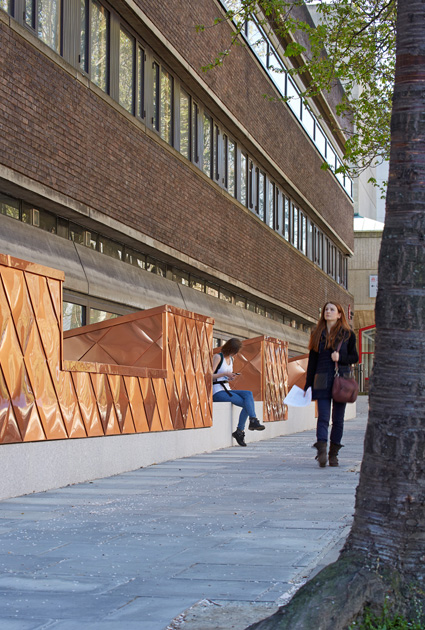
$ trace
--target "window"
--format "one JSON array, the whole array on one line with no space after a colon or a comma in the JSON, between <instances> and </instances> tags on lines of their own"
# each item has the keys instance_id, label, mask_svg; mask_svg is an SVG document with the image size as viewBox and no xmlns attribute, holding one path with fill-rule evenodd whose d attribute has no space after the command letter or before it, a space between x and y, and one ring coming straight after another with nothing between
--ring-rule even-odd
<instances>
[{"instance_id":1,"label":"window","mask_svg":"<svg viewBox=\"0 0 425 630\"><path fill-rule=\"evenodd\" d=\"M0 194L0 214L2 214L14 218L18 220L20 219L20 205L19 201L2 194Z\"/></svg>"},{"instance_id":2,"label":"window","mask_svg":"<svg viewBox=\"0 0 425 630\"><path fill-rule=\"evenodd\" d=\"M219 297L219 287L216 285L209 282L207 282L206 285L206 292L207 294L217 298Z\"/></svg>"},{"instance_id":3,"label":"window","mask_svg":"<svg viewBox=\"0 0 425 630\"><path fill-rule=\"evenodd\" d=\"M236 295L235 300L235 305L241 307L241 308L245 308L246 306L246 299L243 297Z\"/></svg>"},{"instance_id":4,"label":"window","mask_svg":"<svg viewBox=\"0 0 425 630\"><path fill-rule=\"evenodd\" d=\"M123 246L120 244L102 235L103 236L99 236L98 243L98 250L102 253L112 257L119 260L123 260Z\"/></svg>"},{"instance_id":5,"label":"window","mask_svg":"<svg viewBox=\"0 0 425 630\"><path fill-rule=\"evenodd\" d=\"M190 140L191 138L190 134L191 124L191 100L189 95L182 89L180 91L180 124L179 128L180 136L180 153L189 160L191 159L191 144Z\"/></svg>"},{"instance_id":6,"label":"window","mask_svg":"<svg viewBox=\"0 0 425 630\"><path fill-rule=\"evenodd\" d=\"M177 282L183 285L189 286L189 273L173 267L171 271L171 279L176 282Z\"/></svg>"},{"instance_id":7,"label":"window","mask_svg":"<svg viewBox=\"0 0 425 630\"><path fill-rule=\"evenodd\" d=\"M240 200L243 205L247 207L247 177L248 159L246 154L241 153L241 157L240 188Z\"/></svg>"},{"instance_id":8,"label":"window","mask_svg":"<svg viewBox=\"0 0 425 630\"><path fill-rule=\"evenodd\" d=\"M195 277L191 275L190 278L190 287L196 290L201 292L205 292L205 282L203 279Z\"/></svg>"},{"instance_id":9,"label":"window","mask_svg":"<svg viewBox=\"0 0 425 630\"><path fill-rule=\"evenodd\" d=\"M153 80L152 89L152 105L153 111L152 122L153 128L157 131L159 131L159 113L160 91L160 82L159 65L155 62L153 62L152 67L153 71L153 75L152 80Z\"/></svg>"},{"instance_id":10,"label":"window","mask_svg":"<svg viewBox=\"0 0 425 630\"><path fill-rule=\"evenodd\" d=\"M299 212L298 208L292 205L292 244L296 247L298 248L299 244L298 243L298 222Z\"/></svg>"},{"instance_id":11,"label":"window","mask_svg":"<svg viewBox=\"0 0 425 630\"><path fill-rule=\"evenodd\" d=\"M61 0L25 0L24 19L26 25L36 32L39 38L51 48L60 54L61 35L60 30L61 16L60 12L61 4ZM1 7L11 11L11 2L2 2ZM9 5L7 8L2 5Z\"/></svg>"},{"instance_id":12,"label":"window","mask_svg":"<svg viewBox=\"0 0 425 630\"><path fill-rule=\"evenodd\" d=\"M315 121L310 111L306 106L304 102L302 105L302 123L309 136L314 140L314 133Z\"/></svg>"},{"instance_id":13,"label":"window","mask_svg":"<svg viewBox=\"0 0 425 630\"><path fill-rule=\"evenodd\" d=\"M141 253L126 247L125 250L125 262L126 262L134 266L142 269L146 269L146 256Z\"/></svg>"},{"instance_id":14,"label":"window","mask_svg":"<svg viewBox=\"0 0 425 630\"><path fill-rule=\"evenodd\" d=\"M92 81L100 88L104 91L108 93L109 83L108 68L109 58L109 12L96 0L92 0L91 5L90 42L90 55L91 77Z\"/></svg>"},{"instance_id":15,"label":"window","mask_svg":"<svg viewBox=\"0 0 425 630\"><path fill-rule=\"evenodd\" d=\"M265 175L262 171L258 170L257 173L257 214L259 215L260 219L264 221L265 217L265 198L266 200L265 191L266 179Z\"/></svg>"},{"instance_id":16,"label":"window","mask_svg":"<svg viewBox=\"0 0 425 630\"><path fill-rule=\"evenodd\" d=\"M300 117L300 103L301 103L298 90L295 85L292 79L288 75L287 80L287 97L289 98L288 103L294 113L299 120Z\"/></svg>"},{"instance_id":17,"label":"window","mask_svg":"<svg viewBox=\"0 0 425 630\"><path fill-rule=\"evenodd\" d=\"M90 72L89 71L88 64L88 60L89 56L88 53L89 13L89 9L87 0L80 0L79 18L80 22L80 27L79 62L80 70L86 73Z\"/></svg>"},{"instance_id":18,"label":"window","mask_svg":"<svg viewBox=\"0 0 425 630\"><path fill-rule=\"evenodd\" d=\"M172 146L173 140L172 136L173 130L173 118L172 114L173 104L173 77L163 68L161 68L161 97L160 104L161 102L160 111L160 132L162 139Z\"/></svg>"},{"instance_id":19,"label":"window","mask_svg":"<svg viewBox=\"0 0 425 630\"><path fill-rule=\"evenodd\" d=\"M65 331L80 327L85 325L85 307L79 304L63 301L63 330Z\"/></svg>"},{"instance_id":20,"label":"window","mask_svg":"<svg viewBox=\"0 0 425 630\"><path fill-rule=\"evenodd\" d=\"M0 0L0 8L12 15L13 15L13 0Z\"/></svg>"},{"instance_id":21,"label":"window","mask_svg":"<svg viewBox=\"0 0 425 630\"><path fill-rule=\"evenodd\" d=\"M326 138L323 132L319 126L320 125L316 124L315 141L316 145L323 157L327 156L326 155Z\"/></svg>"},{"instance_id":22,"label":"window","mask_svg":"<svg viewBox=\"0 0 425 630\"><path fill-rule=\"evenodd\" d=\"M302 253L306 255L307 251L307 223L306 218L304 214L300 212L299 215L299 229L300 233L299 244L299 248L302 252Z\"/></svg>"},{"instance_id":23,"label":"window","mask_svg":"<svg viewBox=\"0 0 425 630\"><path fill-rule=\"evenodd\" d=\"M135 39L120 28L119 55L119 104L130 113L134 114L135 77Z\"/></svg>"},{"instance_id":24,"label":"window","mask_svg":"<svg viewBox=\"0 0 425 630\"><path fill-rule=\"evenodd\" d=\"M212 131L213 127L212 124L212 120L210 116L204 113L203 120L203 171L208 177L212 177Z\"/></svg>"},{"instance_id":25,"label":"window","mask_svg":"<svg viewBox=\"0 0 425 630\"><path fill-rule=\"evenodd\" d=\"M284 231L283 235L286 240L289 241L290 237L290 200L285 195L284 202Z\"/></svg>"},{"instance_id":26,"label":"window","mask_svg":"<svg viewBox=\"0 0 425 630\"><path fill-rule=\"evenodd\" d=\"M268 180L267 185L268 183L268 224L271 229L276 229L275 220L275 197L274 193L275 187L272 182Z\"/></svg>"},{"instance_id":27,"label":"window","mask_svg":"<svg viewBox=\"0 0 425 630\"><path fill-rule=\"evenodd\" d=\"M229 193L233 196L235 196L235 166L236 146L232 139L225 137L225 142L226 158L225 162L226 168L226 186Z\"/></svg>"},{"instance_id":28,"label":"window","mask_svg":"<svg viewBox=\"0 0 425 630\"><path fill-rule=\"evenodd\" d=\"M159 261L148 256L146 259L146 270L152 273L154 273L163 277L167 276L166 275L166 265L160 261Z\"/></svg>"},{"instance_id":29,"label":"window","mask_svg":"<svg viewBox=\"0 0 425 630\"><path fill-rule=\"evenodd\" d=\"M145 52L142 47L138 46L138 106L137 115L144 120L145 116L144 91L144 78L145 56Z\"/></svg>"},{"instance_id":30,"label":"window","mask_svg":"<svg viewBox=\"0 0 425 630\"><path fill-rule=\"evenodd\" d=\"M269 56L269 65L268 70L271 77L282 95L285 96L286 92L286 72L283 66L277 56L273 51Z\"/></svg>"},{"instance_id":31,"label":"window","mask_svg":"<svg viewBox=\"0 0 425 630\"><path fill-rule=\"evenodd\" d=\"M197 104L193 101L192 108L192 144L193 142L192 151L192 157L193 161L197 164L199 163L199 137L198 133L199 115L199 109Z\"/></svg>"},{"instance_id":32,"label":"window","mask_svg":"<svg viewBox=\"0 0 425 630\"><path fill-rule=\"evenodd\" d=\"M252 312L256 312L256 303L251 300L247 299L246 302L246 308L247 310Z\"/></svg>"},{"instance_id":33,"label":"window","mask_svg":"<svg viewBox=\"0 0 425 630\"><path fill-rule=\"evenodd\" d=\"M91 308L90 309L90 319L89 323L92 324L113 319L119 316L118 314L102 310Z\"/></svg>"},{"instance_id":34,"label":"window","mask_svg":"<svg viewBox=\"0 0 425 630\"><path fill-rule=\"evenodd\" d=\"M214 177L215 181L219 181L220 177L220 168L219 151L219 147L220 131L218 126L214 124L213 152L213 163Z\"/></svg>"},{"instance_id":35,"label":"window","mask_svg":"<svg viewBox=\"0 0 425 630\"><path fill-rule=\"evenodd\" d=\"M225 289L221 288L220 287L219 293L219 297L220 299L229 303L232 303L233 299L233 294L229 291Z\"/></svg>"}]
</instances>

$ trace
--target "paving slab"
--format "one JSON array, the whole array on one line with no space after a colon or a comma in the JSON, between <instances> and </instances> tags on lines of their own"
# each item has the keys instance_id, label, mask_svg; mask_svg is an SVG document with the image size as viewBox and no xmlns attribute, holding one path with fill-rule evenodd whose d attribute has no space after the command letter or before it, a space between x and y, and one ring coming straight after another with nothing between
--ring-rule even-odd
<instances>
[{"instance_id":1,"label":"paving slab","mask_svg":"<svg viewBox=\"0 0 425 630\"><path fill-rule=\"evenodd\" d=\"M347 421L339 468L318 468L311 446L315 440L313 431L252 443L246 448L235 447L155 465L113 477L0 502L0 630L101 630L243 630L250 624L275 612L309 577L336 558L350 527L366 425L367 399L359 399L357 419Z\"/></svg>"}]
</instances>

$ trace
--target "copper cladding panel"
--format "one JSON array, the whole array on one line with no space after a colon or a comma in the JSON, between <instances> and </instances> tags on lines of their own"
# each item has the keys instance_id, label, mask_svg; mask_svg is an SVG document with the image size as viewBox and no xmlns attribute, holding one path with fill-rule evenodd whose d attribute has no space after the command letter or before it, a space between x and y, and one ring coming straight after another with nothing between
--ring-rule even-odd
<instances>
[{"instance_id":1,"label":"copper cladding panel","mask_svg":"<svg viewBox=\"0 0 425 630\"><path fill-rule=\"evenodd\" d=\"M86 437L209 426L212 422L211 380L213 319L168 306L160 307L65 333L65 341L72 360L66 362L67 370L63 370L61 357L62 339L62 273L0 254L0 443Z\"/></svg>"},{"instance_id":2,"label":"copper cladding panel","mask_svg":"<svg viewBox=\"0 0 425 630\"><path fill-rule=\"evenodd\" d=\"M307 371L308 359L309 355L305 354L289 359L288 364L288 392L294 384L303 389L306 382L306 375Z\"/></svg>"}]
</instances>

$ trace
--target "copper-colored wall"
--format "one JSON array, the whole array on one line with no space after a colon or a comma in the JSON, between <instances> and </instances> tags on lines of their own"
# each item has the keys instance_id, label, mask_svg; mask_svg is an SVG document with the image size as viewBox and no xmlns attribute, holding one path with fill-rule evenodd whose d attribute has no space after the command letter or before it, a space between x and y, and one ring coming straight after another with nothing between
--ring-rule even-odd
<instances>
[{"instance_id":1,"label":"copper-colored wall","mask_svg":"<svg viewBox=\"0 0 425 630\"><path fill-rule=\"evenodd\" d=\"M151 326L152 353L147 346L132 366L117 364L73 360L62 361L62 293L63 273L0 254L0 443L6 443L107 435L212 426L211 381L211 366L213 319L168 306L151 311L152 320L149 324L147 311L85 328L88 335L107 337L110 333L118 330L125 336L126 326L137 333L138 317L145 330ZM85 358L100 359L100 355L84 352ZM145 367L152 360L155 368ZM122 362L126 353L118 352Z\"/></svg>"},{"instance_id":2,"label":"copper-colored wall","mask_svg":"<svg viewBox=\"0 0 425 630\"><path fill-rule=\"evenodd\" d=\"M231 389L248 390L252 391L255 401L264 401L263 408L263 421L274 421L287 419L287 406L282 404L288 390L288 343L278 339L266 336L260 336L255 338L244 340L242 348L234 360L234 371L242 373L231 384ZM220 348L214 350L214 353L220 352Z\"/></svg>"}]
</instances>

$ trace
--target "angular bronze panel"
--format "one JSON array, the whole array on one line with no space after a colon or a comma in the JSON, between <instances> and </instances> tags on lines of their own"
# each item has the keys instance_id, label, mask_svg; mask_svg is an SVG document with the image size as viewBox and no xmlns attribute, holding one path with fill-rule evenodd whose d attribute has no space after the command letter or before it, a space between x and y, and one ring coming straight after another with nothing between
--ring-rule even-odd
<instances>
[{"instance_id":1,"label":"angular bronze panel","mask_svg":"<svg viewBox=\"0 0 425 630\"><path fill-rule=\"evenodd\" d=\"M85 372L72 372L72 377L74 384L78 401L80 407L81 415L88 437L91 437L104 435L104 432L99 413L89 373Z\"/></svg>"},{"instance_id":2,"label":"angular bronze panel","mask_svg":"<svg viewBox=\"0 0 425 630\"><path fill-rule=\"evenodd\" d=\"M35 321L35 318L23 273L18 270L10 268L0 268L6 294L10 307L11 312L15 325L20 345L24 354L26 347L29 336Z\"/></svg>"},{"instance_id":3,"label":"angular bronze panel","mask_svg":"<svg viewBox=\"0 0 425 630\"><path fill-rule=\"evenodd\" d=\"M103 429L105 435L115 435L120 433L112 397L109 385L107 374L91 374L90 376L98 407Z\"/></svg>"},{"instance_id":4,"label":"angular bronze panel","mask_svg":"<svg viewBox=\"0 0 425 630\"><path fill-rule=\"evenodd\" d=\"M154 388L156 399L162 430L172 430L173 426L171 421L169 405L168 404L168 398L164 380L162 379L152 379L152 383Z\"/></svg>"},{"instance_id":5,"label":"angular bronze panel","mask_svg":"<svg viewBox=\"0 0 425 630\"><path fill-rule=\"evenodd\" d=\"M22 438L19 429L13 410L9 395L2 371L0 370L0 443L7 443L22 442Z\"/></svg>"},{"instance_id":6,"label":"angular bronze panel","mask_svg":"<svg viewBox=\"0 0 425 630\"><path fill-rule=\"evenodd\" d=\"M123 376L128 398L136 432L149 432L149 427L147 419L142 395L139 383L139 379L135 377Z\"/></svg>"},{"instance_id":7,"label":"angular bronze panel","mask_svg":"<svg viewBox=\"0 0 425 630\"><path fill-rule=\"evenodd\" d=\"M108 375L108 379L115 408L116 416L120 431L120 433L135 433L135 429L133 421L130 407L124 383L123 377L116 375Z\"/></svg>"},{"instance_id":8,"label":"angular bronze panel","mask_svg":"<svg viewBox=\"0 0 425 630\"><path fill-rule=\"evenodd\" d=\"M69 438L78 438L87 437L87 435L81 414L72 378L71 373L57 370L55 371L51 370L53 378L53 382L56 392L61 410L64 423Z\"/></svg>"}]
</instances>

